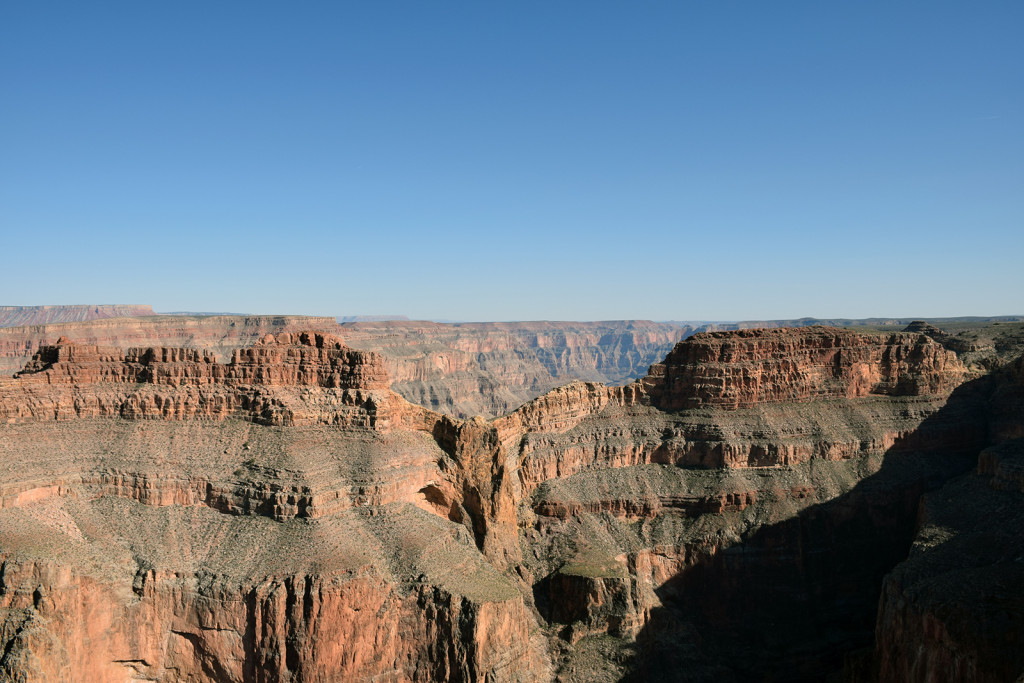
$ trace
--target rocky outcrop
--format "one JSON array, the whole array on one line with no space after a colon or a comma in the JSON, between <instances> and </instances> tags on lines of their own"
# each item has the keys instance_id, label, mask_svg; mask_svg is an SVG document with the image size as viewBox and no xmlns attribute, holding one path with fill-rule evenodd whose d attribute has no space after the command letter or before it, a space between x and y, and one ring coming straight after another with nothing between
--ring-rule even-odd
<instances>
[{"instance_id":1,"label":"rocky outcrop","mask_svg":"<svg viewBox=\"0 0 1024 683\"><path fill-rule=\"evenodd\" d=\"M815 460L846 460L880 455L892 449L928 449L940 446L957 451L976 442L984 427L966 425L955 419L935 422L926 433L917 433L918 426L944 404L951 390L966 377L962 366L951 353L922 335L862 335L839 330L806 329L700 334L678 344L663 364L652 366L649 376L622 388L576 382L551 392L494 422L505 447L519 452L519 479L527 495L541 482L590 470L659 463L688 467L720 468L792 466Z\"/></svg>"},{"instance_id":2,"label":"rocky outcrop","mask_svg":"<svg viewBox=\"0 0 1024 683\"><path fill-rule=\"evenodd\" d=\"M573 380L621 385L645 374L649 366L663 358L685 331L672 325L642 321L574 322L463 323L453 324L391 321L387 322L344 324L342 335L353 347L375 350L385 356L395 391L410 401L457 417L502 415L560 385Z\"/></svg>"},{"instance_id":3,"label":"rocky outcrop","mask_svg":"<svg viewBox=\"0 0 1024 683\"><path fill-rule=\"evenodd\" d=\"M73 344L65 338L58 339L56 345L43 347L16 377L53 384L87 384L105 382L142 383L173 386L215 384L229 385L306 386L352 389L386 389L389 381L381 359L377 354L349 349L340 339L332 335L313 332L264 336L254 347L235 350L229 364L219 365L213 353L188 348L131 348L123 352L117 349Z\"/></svg>"},{"instance_id":4,"label":"rocky outcrop","mask_svg":"<svg viewBox=\"0 0 1024 683\"><path fill-rule=\"evenodd\" d=\"M995 377L985 408L992 444L979 453L976 471L958 478L925 497L921 504L917 532L910 554L885 579L878 611L874 654L866 667L870 679L886 682L924 682L938 680L967 683L1021 680L1024 675L1024 538L1020 531L1024 524L1024 386L1024 356Z\"/></svg>"},{"instance_id":5,"label":"rocky outcrop","mask_svg":"<svg viewBox=\"0 0 1024 683\"><path fill-rule=\"evenodd\" d=\"M155 566L145 550L133 561L115 553L102 559L121 574L111 583L68 565L6 559L0 563L0 616L5 626L0 674L6 680L117 681L128 679L164 681L380 681L547 681L543 644L531 631L533 620L517 591L463 548L435 535L431 540L449 558L471 563L456 587L448 585L460 572L445 575L425 561L415 565L419 578L404 578L389 571L385 556L353 562L316 546L297 545L288 559L295 569L283 572L271 554L283 550L280 537L295 533L315 539L339 527L294 530L284 527L268 533L280 545L255 551L272 573L243 575L226 561L243 549L216 522L204 519L203 529L226 547L206 550L200 571L178 566ZM170 523L178 533L192 531L192 543L207 546L192 530L197 521L190 519L188 525Z\"/></svg>"},{"instance_id":6,"label":"rocky outcrop","mask_svg":"<svg viewBox=\"0 0 1024 683\"><path fill-rule=\"evenodd\" d=\"M401 321L364 322L340 325L332 318L293 316L217 316L156 316L0 329L0 372L19 371L41 346L54 345L62 335L82 345L109 347L191 348L210 352L221 362L227 362L235 348L251 345L267 334L311 330L339 335L349 347L380 352L391 377L394 390L409 401L456 417L501 415L559 385L575 379L620 384L644 375L649 365L661 359L684 332L671 325L639 321L616 321L603 323L549 322L449 324Z\"/></svg>"},{"instance_id":7,"label":"rocky outcrop","mask_svg":"<svg viewBox=\"0 0 1024 683\"><path fill-rule=\"evenodd\" d=\"M146 305L58 305L54 306L0 306L0 327L6 327L95 320L106 318L119 318L156 315L150 306Z\"/></svg>"},{"instance_id":8,"label":"rocky outcrop","mask_svg":"<svg viewBox=\"0 0 1024 683\"><path fill-rule=\"evenodd\" d=\"M652 367L647 383L654 404L665 411L708 406L732 409L765 403L796 402L834 398L857 398L872 395L908 396L947 393L963 380L964 369L953 354L924 334L873 335L819 327L811 327L798 330L778 329L707 333L696 335L676 346L663 362Z\"/></svg>"},{"instance_id":9,"label":"rocky outcrop","mask_svg":"<svg viewBox=\"0 0 1024 683\"><path fill-rule=\"evenodd\" d=\"M494 422L508 451L518 454L518 486L531 508L520 512L523 573L533 580L536 606L577 653L586 651L586 636L604 633L635 642L642 655L620 674L643 680L673 680L673 670L690 669L695 680L723 678L723 668L739 678L773 675L795 680L818 680L841 667L845 652L867 645L872 635L871 619L882 576L904 555L912 537L919 495L970 467L971 457L985 441L984 392L967 389L953 401L950 393L968 377L955 355L923 335L868 335L811 328L694 337L681 343L648 377L621 389L579 383L549 394ZM774 615L775 629L765 638L763 624L748 619L752 611ZM660 637L666 631L701 634L704 645ZM568 680L585 665L571 654L561 668ZM765 577L777 590L764 594Z\"/></svg>"},{"instance_id":10,"label":"rocky outcrop","mask_svg":"<svg viewBox=\"0 0 1024 683\"><path fill-rule=\"evenodd\" d=\"M488 680L592 680L596 672L639 680L770 678L811 681L838 672L847 653L870 645L882 578L905 556L914 536L920 497L971 468L992 433L1014 434L1013 407L992 419L992 396L1014 407L1018 389L970 377L954 355L924 334L872 335L810 328L701 335L682 343L644 379L622 386L570 382L495 420L454 418L411 404L388 389L388 359L323 332L278 332L225 357L193 348L151 347L122 350L63 342L44 347L18 377L0 382L0 413L7 421L0 448L0 672L29 680L88 672L89 680ZM993 495L1018 495L1012 457L994 450L981 466L997 484Z\"/></svg>"},{"instance_id":11,"label":"rocky outcrop","mask_svg":"<svg viewBox=\"0 0 1024 683\"><path fill-rule=\"evenodd\" d=\"M112 349L66 342L42 348L22 373L0 385L0 405L8 422L0 446L0 677L16 680L120 681L127 677L151 680L262 680L529 681L550 679L546 644L518 586L488 563L475 541L476 533L497 537L503 512L492 505L495 474L485 448L490 428L457 424L392 395L380 356L351 349L330 335L311 332L268 336L221 364L212 354L183 348Z\"/></svg>"},{"instance_id":12,"label":"rocky outcrop","mask_svg":"<svg viewBox=\"0 0 1024 683\"><path fill-rule=\"evenodd\" d=\"M133 348L126 351L72 344L62 337L56 345L42 347L16 379L19 390L0 395L0 418L8 423L45 419L66 419L70 417L183 418L223 419L235 415L269 424L358 424L375 427L383 416L378 414L379 405L386 400L386 394L373 395L387 390L388 378L379 355L353 350L331 335L310 332L265 337L254 347L235 351L229 364L218 364L213 354L193 349L171 348ZM300 397L301 389L313 387L333 390L305 398Z\"/></svg>"},{"instance_id":13,"label":"rocky outcrop","mask_svg":"<svg viewBox=\"0 0 1024 683\"><path fill-rule=\"evenodd\" d=\"M879 681L927 681L976 682L1014 681L1024 674L1024 649L1020 640L1024 629L1024 543L1019 532L1024 521L1024 501L1021 493L993 485L987 476L969 475L928 496L922 505L921 522L910 556L885 579L876 628L876 670Z\"/></svg>"},{"instance_id":14,"label":"rocky outcrop","mask_svg":"<svg viewBox=\"0 0 1024 683\"><path fill-rule=\"evenodd\" d=\"M148 348L190 348L211 352L221 363L229 360L234 349L251 345L266 335L287 332L310 331L336 333L341 329L333 318L302 316L166 316L148 315L144 317L100 319L83 322L50 323L0 329L0 371L9 374L21 369L42 346L53 346L61 336L73 340L77 345L119 348L137 347Z\"/></svg>"}]
</instances>

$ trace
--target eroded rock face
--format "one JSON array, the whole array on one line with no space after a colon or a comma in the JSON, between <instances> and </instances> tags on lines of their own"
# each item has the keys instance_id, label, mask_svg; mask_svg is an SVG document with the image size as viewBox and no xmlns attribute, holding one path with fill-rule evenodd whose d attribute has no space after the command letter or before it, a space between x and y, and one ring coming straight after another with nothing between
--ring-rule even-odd
<instances>
[{"instance_id":1,"label":"eroded rock face","mask_svg":"<svg viewBox=\"0 0 1024 683\"><path fill-rule=\"evenodd\" d=\"M333 336L316 333L283 333L236 352L227 364L195 349L105 349L62 342L42 349L24 372L0 385L0 404L6 418L0 461L0 672L14 680L122 681L127 677L151 680L328 681L548 680L546 643L519 587L485 560L475 534L492 532L499 512L478 502L493 485L487 454L477 454L487 437L471 437L472 428L408 403L388 390L388 378L378 355L350 349Z\"/></svg>"},{"instance_id":2,"label":"eroded rock face","mask_svg":"<svg viewBox=\"0 0 1024 683\"><path fill-rule=\"evenodd\" d=\"M309 333L268 335L251 348L236 350L229 364L218 364L213 354L193 349L171 348L135 348L123 350L72 344L62 337L55 346L43 346L24 370L16 375L18 390L0 398L0 418L10 423L30 420L67 419L72 417L185 418L221 419L237 415L269 424L358 424L372 428L389 417L377 411L387 400L388 378L379 355L352 350L331 334ZM335 390L302 397L301 390L314 387Z\"/></svg>"},{"instance_id":3,"label":"eroded rock face","mask_svg":"<svg viewBox=\"0 0 1024 683\"><path fill-rule=\"evenodd\" d=\"M619 674L642 680L674 680L683 669L696 681L773 676L783 680L818 680L841 668L845 652L870 644L881 577L903 557L912 539L920 494L968 469L987 435L984 391L950 396L966 376L955 355L921 335L868 336L813 328L727 335L699 335L678 345L666 362L637 383L620 389L578 384L551 393L494 422L508 450L519 454L518 482L530 510L520 510L522 574L533 580L537 609L574 648L561 669L566 680L586 680L586 636L604 633L636 643L610 658L630 662L627 652L640 652ZM752 614L773 614L771 629Z\"/></svg>"},{"instance_id":4,"label":"eroded rock face","mask_svg":"<svg viewBox=\"0 0 1024 683\"><path fill-rule=\"evenodd\" d=\"M108 318L74 322L51 322L14 327L0 328L0 373L8 375L21 369L42 346L53 346L61 336L73 340L78 345L123 349L132 347L153 348L188 348L211 352L221 362L227 362L236 348L249 346L268 334L287 332L310 331L336 333L341 329L333 318L305 316L165 316L148 314L143 316Z\"/></svg>"},{"instance_id":5,"label":"eroded rock face","mask_svg":"<svg viewBox=\"0 0 1024 683\"><path fill-rule=\"evenodd\" d=\"M868 335L832 328L810 327L798 330L774 329L703 333L677 345L661 364L652 367L648 388L656 406L666 410L712 406L726 408L750 407L762 403L794 402L834 398L855 398L873 395L926 395L947 392L961 382L964 369L953 354L925 334Z\"/></svg>"},{"instance_id":6,"label":"eroded rock face","mask_svg":"<svg viewBox=\"0 0 1024 683\"><path fill-rule=\"evenodd\" d=\"M297 316L151 316L43 324L0 329L0 374L19 371L41 346L54 345L62 335L82 345L122 348L187 348L210 352L221 362L228 363L235 348L251 345L266 335L310 330L342 336L349 347L378 352L383 358L396 392L412 402L457 417L501 415L557 386L573 379L621 384L643 375L650 364L660 360L685 331L672 325L640 321L617 321L598 323L549 322L447 324L424 322L392 321L339 325L333 318Z\"/></svg>"},{"instance_id":7,"label":"eroded rock face","mask_svg":"<svg viewBox=\"0 0 1024 683\"><path fill-rule=\"evenodd\" d=\"M55 306L0 306L0 327L39 325L49 323L93 320L107 318L118 318L156 315L149 305L57 305Z\"/></svg>"},{"instance_id":8,"label":"eroded rock face","mask_svg":"<svg viewBox=\"0 0 1024 683\"><path fill-rule=\"evenodd\" d=\"M169 527L192 545L184 559L165 558L154 566L152 550L143 550L134 560L117 547L104 547L102 562L116 574L113 581L56 559L46 563L5 559L0 566L0 614L4 616L6 650L0 668L8 680L116 681L128 679L222 681L390 680L395 681L493 680L510 681L545 680L542 643L530 632L534 623L518 592L442 529L408 511L394 510L391 521L425 535L414 542L404 538L403 551L421 554L409 566L421 578L410 582L388 568L388 550L368 550L331 542L330 533L362 534L366 543L381 545L388 537L373 521L346 515L303 529L290 522L256 533L242 528L207 508L177 509L170 515L141 514L130 505L109 500L98 505L76 504L62 506L75 530L107 512L135 518L116 529L123 540ZM428 541L448 558L464 563L459 581L424 554ZM245 548L240 541L274 540L274 547ZM292 552L285 565L272 556L283 550ZM266 575L252 567L254 553L265 567ZM87 527L81 534L93 545L92 530ZM68 550L81 555L94 548Z\"/></svg>"},{"instance_id":9,"label":"eroded rock face","mask_svg":"<svg viewBox=\"0 0 1024 683\"><path fill-rule=\"evenodd\" d=\"M109 349L63 342L42 350L19 377L0 384L0 540L0 670L17 680L78 679L362 681L593 680L597 675L651 680L735 680L772 676L780 680L818 680L839 670L847 652L870 645L882 576L904 557L914 536L920 496L972 467L992 432L1014 433L1013 408L992 412L993 393L1019 395L992 383L969 384L956 356L921 334L878 336L810 328L704 335L682 343L644 379L618 388L580 381L559 388L498 419L459 420L412 404L388 390L387 361L323 333L280 333L233 353L228 361L192 348ZM1017 485L1012 462L996 453L984 463L1010 489Z\"/></svg>"},{"instance_id":10,"label":"eroded rock face","mask_svg":"<svg viewBox=\"0 0 1024 683\"><path fill-rule=\"evenodd\" d=\"M341 333L353 347L375 350L385 356L395 391L412 402L458 417L478 415L493 417L506 414L526 402L572 380L622 385L644 375L651 364L660 360L687 331L672 325L643 321L479 323L450 324L392 321L388 322L345 324Z\"/></svg>"},{"instance_id":11,"label":"eroded rock face","mask_svg":"<svg viewBox=\"0 0 1024 683\"><path fill-rule=\"evenodd\" d=\"M917 533L909 556L886 577L878 610L875 651L864 667L871 678L886 682L968 681L987 682L1019 680L1024 674L1024 518L1024 390L1024 357L991 379L994 386L986 405L990 439L996 443L979 452L976 471L958 478L925 497L921 504Z\"/></svg>"}]
</instances>

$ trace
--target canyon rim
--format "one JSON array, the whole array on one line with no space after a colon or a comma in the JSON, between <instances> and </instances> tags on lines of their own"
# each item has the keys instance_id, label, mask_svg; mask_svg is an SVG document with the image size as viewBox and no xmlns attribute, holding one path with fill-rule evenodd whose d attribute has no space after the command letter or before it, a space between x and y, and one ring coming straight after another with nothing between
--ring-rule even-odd
<instances>
[{"instance_id":1,"label":"canyon rim","mask_svg":"<svg viewBox=\"0 0 1024 683\"><path fill-rule=\"evenodd\" d=\"M149 316L7 328L21 368L0 383L3 473L0 488L0 676L11 681L587 681L595 680L1008 681L1024 672L1021 447L1024 436L1023 324L994 322L950 332L920 321L898 331L811 326L686 333L643 323L557 324L468 328L400 322L345 327L330 319L218 317L175 320ZM672 348L634 380L610 384L567 379L600 368L634 368L647 343ZM531 385L540 395L501 415L464 417L467 408L500 406L511 387ZM548 380L530 379L530 348L543 349ZM118 346L119 334L131 341L176 339L182 346ZM414 380L405 398L394 389Z\"/></svg>"}]
</instances>

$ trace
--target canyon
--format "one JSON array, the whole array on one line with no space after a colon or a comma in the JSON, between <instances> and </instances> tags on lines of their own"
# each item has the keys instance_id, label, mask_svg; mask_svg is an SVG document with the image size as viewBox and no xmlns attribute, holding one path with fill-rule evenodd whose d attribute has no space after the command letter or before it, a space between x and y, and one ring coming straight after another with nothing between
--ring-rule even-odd
<instances>
[{"instance_id":1,"label":"canyon","mask_svg":"<svg viewBox=\"0 0 1024 683\"><path fill-rule=\"evenodd\" d=\"M293 316L191 318L158 316L0 329L0 352L17 365L0 384L0 679L18 681L741 681L1006 681L1024 674L1024 549L1019 531L1024 511L1024 363L1015 333L990 332L977 338L916 323L904 331L866 331L816 326L685 334L681 329L641 322L447 325L401 321L353 323Z\"/></svg>"},{"instance_id":2,"label":"canyon","mask_svg":"<svg viewBox=\"0 0 1024 683\"><path fill-rule=\"evenodd\" d=\"M78 321L88 321L109 318L123 318L156 315L149 305L132 305L114 304L112 305L71 305L49 306L0 306L0 328L7 327Z\"/></svg>"},{"instance_id":3,"label":"canyon","mask_svg":"<svg viewBox=\"0 0 1024 683\"><path fill-rule=\"evenodd\" d=\"M154 315L0 328L0 373L9 375L21 369L41 346L52 344L62 336L92 345L119 346L144 345L193 348L213 352L220 361L227 360L236 347L252 344L266 334L300 331L318 331L342 336L351 347L380 352L391 378L393 389L408 400L456 417L499 416L559 385L573 379L622 385L644 374L650 365L659 361L688 330L665 324L642 321L489 323L450 324L400 321L361 322L340 324L332 317L296 316Z\"/></svg>"}]
</instances>

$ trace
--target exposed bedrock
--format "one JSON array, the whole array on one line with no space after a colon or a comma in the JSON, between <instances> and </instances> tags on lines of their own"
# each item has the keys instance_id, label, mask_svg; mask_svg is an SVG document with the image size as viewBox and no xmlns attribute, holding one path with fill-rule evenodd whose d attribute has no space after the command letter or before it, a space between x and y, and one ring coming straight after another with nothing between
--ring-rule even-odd
<instances>
[{"instance_id":1,"label":"exposed bedrock","mask_svg":"<svg viewBox=\"0 0 1024 683\"><path fill-rule=\"evenodd\" d=\"M921 504L918 530L909 556L886 577L878 612L874 657L863 662L864 680L927 682L937 680L956 682L1013 681L1024 677L1024 521L1024 393L1024 357L992 378L997 384L987 405L992 445L980 452L976 471L953 481L925 497Z\"/></svg>"},{"instance_id":2,"label":"exposed bedrock","mask_svg":"<svg viewBox=\"0 0 1024 683\"><path fill-rule=\"evenodd\" d=\"M13 389L0 394L0 418L8 423L37 420L59 420L80 417L115 417L168 419L244 417L269 424L355 423L372 428L383 415L377 415L378 404L387 400L387 374L379 355L353 350L331 335L309 332L265 337L253 347L234 351L229 363L221 364L208 352L183 348L132 348L125 351L105 347L76 345L62 338L54 346L43 346L14 381L0 380L0 387ZM313 395L308 392L313 387L331 390Z\"/></svg>"},{"instance_id":3,"label":"exposed bedrock","mask_svg":"<svg viewBox=\"0 0 1024 683\"><path fill-rule=\"evenodd\" d=\"M79 321L89 321L98 319L143 316L156 316L150 305L53 305L51 306L0 306L0 327L20 326Z\"/></svg>"},{"instance_id":4,"label":"exposed bedrock","mask_svg":"<svg viewBox=\"0 0 1024 683\"><path fill-rule=\"evenodd\" d=\"M533 580L536 606L566 640L579 644L561 664L565 680L586 680L587 636L605 633L636 642L613 655L620 676L667 680L713 679L816 680L839 671L848 652L871 645L881 578L906 555L914 534L920 496L970 467L987 438L988 420L984 409L993 387L983 379L951 392L966 376L956 357L925 336L907 335L868 338L868 350L859 348L861 334L815 330L769 332L774 342L728 360L719 348L719 396L749 396L717 405L698 382L665 385L658 367L632 391L624 392L583 385L552 393L497 422L499 428L518 420L526 434L506 441L520 456L519 481L531 504L521 515L524 574ZM691 357L721 335L700 335L679 345L670 357ZM834 355L824 364L816 354L835 349L862 364L851 377ZM756 383L748 383L749 367L788 368L787 374L764 373ZM680 405L697 406L669 412L657 408L668 394Z\"/></svg>"},{"instance_id":5,"label":"exposed bedrock","mask_svg":"<svg viewBox=\"0 0 1024 683\"><path fill-rule=\"evenodd\" d=\"M660 361L686 331L676 326L646 321L475 323L446 324L423 322L391 321L344 324L341 334L353 347L376 350L386 358L395 391L414 403L463 418L477 414L489 417L505 414L529 400L571 380L623 384L644 375L651 364Z\"/></svg>"},{"instance_id":6,"label":"exposed bedrock","mask_svg":"<svg viewBox=\"0 0 1024 683\"><path fill-rule=\"evenodd\" d=\"M876 336L810 328L702 335L681 343L649 376L623 387L574 381L499 418L462 420L411 404L388 389L387 360L322 333L279 333L225 358L184 348L105 349L62 342L43 349L20 375L0 386L0 564L0 669L15 680L108 680L423 681L612 680L817 680L841 670L846 655L870 648L884 575L907 556L917 527L921 496L975 467L980 449L1016 435L1017 385L989 378L971 380L956 356L922 333ZM1020 495L1013 454L994 449L981 462L996 495Z\"/></svg>"},{"instance_id":7,"label":"exposed bedrock","mask_svg":"<svg viewBox=\"0 0 1024 683\"><path fill-rule=\"evenodd\" d=\"M341 329L333 318L306 316L184 316L146 315L137 317L118 317L75 322L48 322L0 329L0 372L7 374L20 370L31 356L42 346L54 345L61 336L72 339L76 344L118 348L147 347L191 348L208 351L222 362L228 360L235 349L250 345L266 335L302 331L337 333Z\"/></svg>"},{"instance_id":8,"label":"exposed bedrock","mask_svg":"<svg viewBox=\"0 0 1024 683\"><path fill-rule=\"evenodd\" d=\"M109 499L99 503L60 507L84 540L58 549L50 563L5 558L0 566L0 611L4 625L0 676L8 680L116 681L126 680L194 681L523 681L548 679L544 643L536 637L536 624L515 587L479 559L473 547L460 544L422 512L390 510L390 527L348 514L319 525L248 523L244 529L230 518L203 508L178 508L168 516L135 509L135 504ZM142 542L144 533L168 533L168 527L179 545L163 556ZM124 549L98 539L104 513L129 517L113 524ZM77 564L78 559L102 561L103 575Z\"/></svg>"},{"instance_id":9,"label":"exposed bedrock","mask_svg":"<svg viewBox=\"0 0 1024 683\"><path fill-rule=\"evenodd\" d=\"M877 617L875 660L868 671L880 681L923 681L979 682L1014 681L1024 674L1024 542L1020 533L1024 522L1024 493L993 488L990 476L967 475L926 496L921 508L921 523L909 557L886 576Z\"/></svg>"},{"instance_id":10,"label":"exposed bedrock","mask_svg":"<svg viewBox=\"0 0 1024 683\"><path fill-rule=\"evenodd\" d=\"M348 346L381 354L396 392L412 402L456 417L501 415L559 385L573 379L621 384L643 375L651 364L661 360L685 331L677 326L643 321L482 323L453 324L393 321L339 325L333 318L290 316L152 316L46 324L0 329L0 374L18 371L41 346L52 345L62 336L81 344L106 347L181 347L206 351L226 363L234 349L254 343L265 335L309 330L340 335Z\"/></svg>"},{"instance_id":11,"label":"exposed bedrock","mask_svg":"<svg viewBox=\"0 0 1024 683\"><path fill-rule=\"evenodd\" d=\"M964 369L954 354L924 334L901 333L882 335L857 333L833 328L809 327L796 332L789 329L769 329L703 333L677 345L661 364L652 367L649 389L656 405L668 411L709 405L727 408L747 407L762 403L804 401L821 398L854 398L872 395L923 395L947 392L961 382Z\"/></svg>"}]
</instances>

